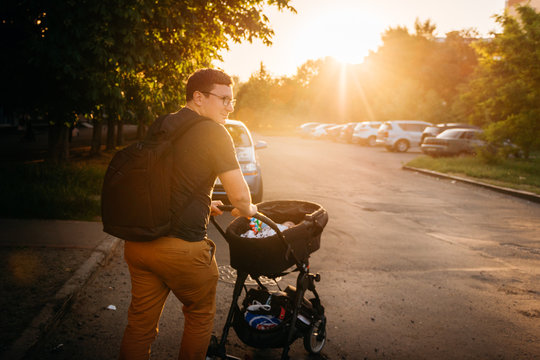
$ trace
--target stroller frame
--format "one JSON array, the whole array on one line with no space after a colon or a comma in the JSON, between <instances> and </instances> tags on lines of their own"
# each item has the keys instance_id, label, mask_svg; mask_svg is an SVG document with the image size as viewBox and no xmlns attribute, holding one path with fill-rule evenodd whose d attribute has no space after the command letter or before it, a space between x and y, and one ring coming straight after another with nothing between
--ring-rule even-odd
<instances>
[{"instance_id":1,"label":"stroller frame","mask_svg":"<svg viewBox=\"0 0 540 360\"><path fill-rule=\"evenodd\" d=\"M319 296L315 288L315 282L319 282L321 278L318 273L314 274L309 271L309 260L299 261L294 254L288 251L288 255L292 255L296 263L296 269L299 273L297 277L295 294L292 300L293 312L285 326L288 327L286 340L282 347L283 348L281 360L289 359L288 353L291 345L296 339L303 337L305 349L309 352L315 354L320 352L326 341L326 318L324 312L324 308L321 304ZM237 270L237 276L234 287L232 300L220 340L213 334L207 353L207 359L242 360L240 358L226 354L226 342L230 329L233 324L235 315L238 311L238 301L244 288L247 294L245 283L249 274L255 280L261 289L268 290L260 281L258 275L253 275L246 272ZM307 289L315 296L310 301L313 308L310 324L298 327L299 321L298 317ZM274 221L260 213L253 216L269 225L277 233L279 238L288 245L286 240ZM212 216L212 222L224 238L226 234ZM222 210L231 211L232 206L223 206ZM256 348L265 348L263 345ZM284 275L289 272L279 274Z\"/></svg>"}]
</instances>

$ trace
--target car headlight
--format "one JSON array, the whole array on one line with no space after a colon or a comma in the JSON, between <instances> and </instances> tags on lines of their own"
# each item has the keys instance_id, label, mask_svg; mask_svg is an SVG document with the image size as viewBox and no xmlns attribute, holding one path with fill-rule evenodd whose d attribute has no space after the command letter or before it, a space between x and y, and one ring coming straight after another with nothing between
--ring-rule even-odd
<instances>
[{"instance_id":1,"label":"car headlight","mask_svg":"<svg viewBox=\"0 0 540 360\"><path fill-rule=\"evenodd\" d=\"M254 162L255 155L252 148L250 147L240 147L236 148L236 155L239 162Z\"/></svg>"},{"instance_id":2,"label":"car headlight","mask_svg":"<svg viewBox=\"0 0 540 360\"><path fill-rule=\"evenodd\" d=\"M240 164L241 170L244 175L255 175L257 172L257 166L255 163L251 162L247 163L242 163Z\"/></svg>"}]
</instances>

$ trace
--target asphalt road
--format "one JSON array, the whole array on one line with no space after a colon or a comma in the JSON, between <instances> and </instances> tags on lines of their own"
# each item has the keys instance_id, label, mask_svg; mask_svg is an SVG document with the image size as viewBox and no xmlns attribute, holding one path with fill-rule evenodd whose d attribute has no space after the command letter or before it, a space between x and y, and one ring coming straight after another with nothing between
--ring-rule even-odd
<instances>
[{"instance_id":1,"label":"asphalt road","mask_svg":"<svg viewBox=\"0 0 540 360\"><path fill-rule=\"evenodd\" d=\"M328 321L328 341L320 358L327 359L540 359L540 205L472 186L401 170L401 165L419 154L413 150L404 154L390 153L383 149L285 137L257 137L268 142L268 148L260 151L265 188L265 200L300 199L318 202L328 210L330 220L323 234L321 249L311 256L311 269L321 274L322 279L317 288L326 307ZM39 359L116 359L129 303L129 277L120 250L110 264L101 270L80 297L62 323L39 351ZM158 338L153 348L153 359L176 358L182 331L181 303L170 296L163 314ZM240 343L231 331L228 351L236 356L257 359L279 359L279 350L253 350ZM218 312L215 324L215 334L220 335L232 293L232 286L224 276L218 287ZM212 228L210 234L218 246L218 264L228 264L228 249L225 241ZM308 359L301 342L296 340L290 353L292 359ZM279 284L295 283L290 275ZM107 305L115 305L116 310L106 310ZM226 225L230 219L224 218L220 221Z\"/></svg>"}]
</instances>

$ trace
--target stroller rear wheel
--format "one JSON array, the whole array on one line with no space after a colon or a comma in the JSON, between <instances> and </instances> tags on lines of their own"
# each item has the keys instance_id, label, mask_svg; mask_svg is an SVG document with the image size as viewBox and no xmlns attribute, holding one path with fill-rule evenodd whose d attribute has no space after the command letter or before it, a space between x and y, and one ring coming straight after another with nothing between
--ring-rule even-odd
<instances>
[{"instance_id":1,"label":"stroller rear wheel","mask_svg":"<svg viewBox=\"0 0 540 360\"><path fill-rule=\"evenodd\" d=\"M326 342L326 320L323 315L323 318L316 321L312 324L306 334L305 334L303 339L304 347L309 353L314 354L318 354L323 348Z\"/></svg>"}]
</instances>

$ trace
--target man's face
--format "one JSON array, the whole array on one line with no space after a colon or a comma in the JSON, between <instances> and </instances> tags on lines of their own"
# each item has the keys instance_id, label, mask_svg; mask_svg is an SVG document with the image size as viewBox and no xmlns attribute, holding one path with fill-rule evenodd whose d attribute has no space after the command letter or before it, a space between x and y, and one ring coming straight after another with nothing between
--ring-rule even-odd
<instances>
[{"instance_id":1,"label":"man's face","mask_svg":"<svg viewBox=\"0 0 540 360\"><path fill-rule=\"evenodd\" d=\"M221 124L224 124L230 112L232 112L234 108L230 101L233 97L232 87L226 85L216 84L209 93L203 93L202 102L200 109L200 114L209 118ZM224 105L225 98L229 100L228 104Z\"/></svg>"}]
</instances>

